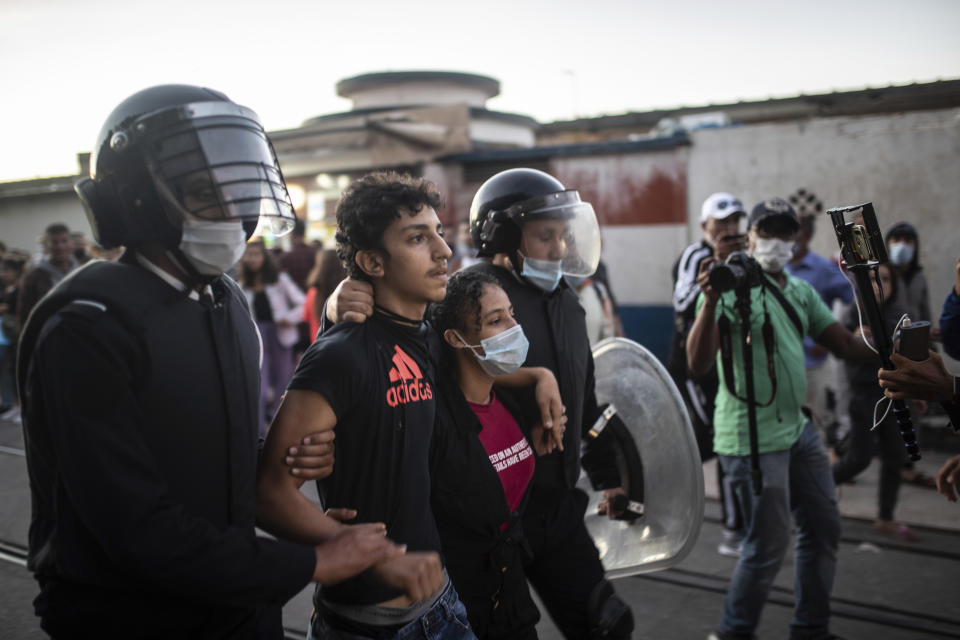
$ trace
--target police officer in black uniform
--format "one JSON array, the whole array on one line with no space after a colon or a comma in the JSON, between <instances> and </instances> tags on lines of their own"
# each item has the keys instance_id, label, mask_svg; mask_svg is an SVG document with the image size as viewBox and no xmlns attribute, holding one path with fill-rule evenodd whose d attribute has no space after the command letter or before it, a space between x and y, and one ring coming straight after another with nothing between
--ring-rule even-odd
<instances>
[{"instance_id":1,"label":"police officer in black uniform","mask_svg":"<svg viewBox=\"0 0 960 640\"><path fill-rule=\"evenodd\" d=\"M273 151L255 114L213 90L172 84L144 90L121 102L103 125L91 160L92 176L76 183L98 243L105 248L126 245L127 251L118 263L92 261L59 284L35 308L24 330L17 363L33 509L29 535L29 565L41 587L35 606L43 628L53 637L234 638L281 637L280 606L311 581L336 582L402 551L387 540L381 523L358 526L318 547L256 537L254 529L259 342L243 293L225 273L237 260L262 216L278 235L292 228L295 215Z\"/></svg>"},{"instance_id":2,"label":"police officer in black uniform","mask_svg":"<svg viewBox=\"0 0 960 640\"><path fill-rule=\"evenodd\" d=\"M564 449L538 459L529 502L521 524L534 556L525 571L552 617L567 638L628 638L633 627L632 613L606 580L597 550L583 522L588 497L575 486L581 469L580 442L600 414L594 391L594 366L585 324L585 316L575 293L567 284L562 275L591 275L599 259L600 243L599 229L592 207L550 175L533 169L513 169L498 173L483 184L473 199L470 215L471 232L480 257L492 257L494 261L470 266L493 274L505 290L531 343L525 365L550 368L558 380L570 427L564 434ZM614 465L584 465L595 483L611 489L605 494L610 498L622 492ZM535 402L524 398L525 412L534 424L539 417ZM595 460L610 459L599 454Z\"/></svg>"}]
</instances>

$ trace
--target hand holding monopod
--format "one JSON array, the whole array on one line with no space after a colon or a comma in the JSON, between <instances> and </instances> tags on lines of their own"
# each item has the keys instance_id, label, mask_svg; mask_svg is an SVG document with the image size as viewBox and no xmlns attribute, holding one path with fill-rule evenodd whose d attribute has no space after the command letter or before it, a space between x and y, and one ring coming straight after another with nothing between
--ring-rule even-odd
<instances>
[{"instance_id":1,"label":"hand holding monopod","mask_svg":"<svg viewBox=\"0 0 960 640\"><path fill-rule=\"evenodd\" d=\"M853 274L857 289L857 301L871 331L875 349L884 369L891 370L896 369L889 357L893 351L893 341L871 283L871 278L877 278L876 272L880 264L888 261L885 243L881 234L872 203L868 202L859 205L829 209L827 213L831 218L840 249L842 259L848 271ZM892 400L892 406L905 447L911 460L916 461L921 457L909 410L903 400ZM848 214L852 219L847 222Z\"/></svg>"}]
</instances>

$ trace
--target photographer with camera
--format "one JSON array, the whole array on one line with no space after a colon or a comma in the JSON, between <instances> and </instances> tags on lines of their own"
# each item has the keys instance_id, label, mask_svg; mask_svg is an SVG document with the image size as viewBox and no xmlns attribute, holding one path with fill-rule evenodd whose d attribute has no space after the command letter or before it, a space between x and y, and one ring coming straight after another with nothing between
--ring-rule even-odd
<instances>
[{"instance_id":1,"label":"photographer with camera","mask_svg":"<svg viewBox=\"0 0 960 640\"><path fill-rule=\"evenodd\" d=\"M756 205L749 215L749 253L734 252L725 263L705 260L698 279L702 294L687 343L688 365L695 376L717 364L721 376L714 417L714 448L744 512L746 536L714 637L722 640L751 636L759 621L761 611L790 542L792 513L798 532L795 554L796 574L795 615L790 624L790 639L829 638L829 600L834 577L840 522L829 461L820 437L802 409L806 388L803 337L807 335L842 359L868 359L877 357L859 339L837 322L811 285L783 272L791 257L799 222L793 207L776 197ZM743 328L743 317L749 318L749 327Z\"/></svg>"},{"instance_id":2,"label":"photographer with camera","mask_svg":"<svg viewBox=\"0 0 960 640\"><path fill-rule=\"evenodd\" d=\"M687 366L686 341L696 315L696 303L700 290L697 280L702 262L710 257L722 261L735 251L740 251L746 248L745 223L746 211L740 199L726 192L716 192L707 197L702 205L700 219L703 238L685 249L674 264L672 270L674 289L673 299L674 323L670 352L667 367L686 404L696 437L702 460L707 461L715 456L713 449L713 406L718 384L716 368L711 368L704 375L692 376ZM721 556L738 557L744 534L742 519L728 479L723 474L722 466L717 463L716 468L723 527L721 540L716 549Z\"/></svg>"}]
</instances>

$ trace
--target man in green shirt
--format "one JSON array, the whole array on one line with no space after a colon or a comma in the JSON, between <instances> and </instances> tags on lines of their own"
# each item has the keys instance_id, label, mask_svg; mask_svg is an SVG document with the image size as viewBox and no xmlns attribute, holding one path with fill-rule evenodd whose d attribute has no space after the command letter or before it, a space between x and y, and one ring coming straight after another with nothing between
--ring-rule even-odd
<instances>
[{"instance_id":1,"label":"man in green shirt","mask_svg":"<svg viewBox=\"0 0 960 640\"><path fill-rule=\"evenodd\" d=\"M696 317L687 341L687 361L694 376L706 371L716 362L721 377L714 417L714 446L744 514L747 532L716 631L710 637L725 640L752 637L771 586L789 545L793 519L797 526L795 615L790 625L790 639L829 639L829 601L835 570L840 521L828 456L816 430L801 410L806 388L803 337L783 304L770 287L777 287L796 315L803 332L841 358L868 359L877 357L857 338L835 320L813 287L783 271L793 252L793 240L800 226L796 213L786 201L776 198L755 205L749 217L749 253L759 264L767 282L750 290L754 381L757 401L764 404L774 389L766 364L770 357L776 376L775 394L769 406L757 407L758 449L764 489L758 497L752 490L747 404L736 397L746 397L746 384L741 349L742 335L734 290L721 295L711 287L707 275L712 260L705 261L698 280L701 290ZM730 320L734 396L729 390L718 351L720 337L717 321L724 315ZM766 315L774 330L774 353L768 354L761 338Z\"/></svg>"}]
</instances>

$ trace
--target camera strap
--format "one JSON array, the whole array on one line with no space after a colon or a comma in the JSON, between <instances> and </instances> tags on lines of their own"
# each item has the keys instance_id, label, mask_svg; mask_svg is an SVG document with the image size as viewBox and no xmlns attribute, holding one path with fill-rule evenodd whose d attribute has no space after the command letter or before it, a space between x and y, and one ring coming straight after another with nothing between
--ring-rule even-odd
<instances>
[{"instance_id":1,"label":"camera strap","mask_svg":"<svg viewBox=\"0 0 960 640\"><path fill-rule=\"evenodd\" d=\"M721 298L722 311L721 316L717 321L719 337L719 344L724 381L730 394L745 403L749 402L746 398L737 393L734 382L733 353L733 346L731 322L726 312L725 305ZM774 331L764 296L763 302L764 320L761 330L766 359L766 364L768 376L771 381L771 390L769 398L763 403L756 402L756 406L765 407L770 406L775 399L777 387L777 380L775 362L773 356L775 345Z\"/></svg>"},{"instance_id":2,"label":"camera strap","mask_svg":"<svg viewBox=\"0 0 960 640\"><path fill-rule=\"evenodd\" d=\"M762 277L762 283L765 289L769 291L780 304L792 322L797 331L799 337L802 342L804 336L804 332L801 320L794 307L785 297L779 286L771 282L769 278L764 274Z\"/></svg>"}]
</instances>

